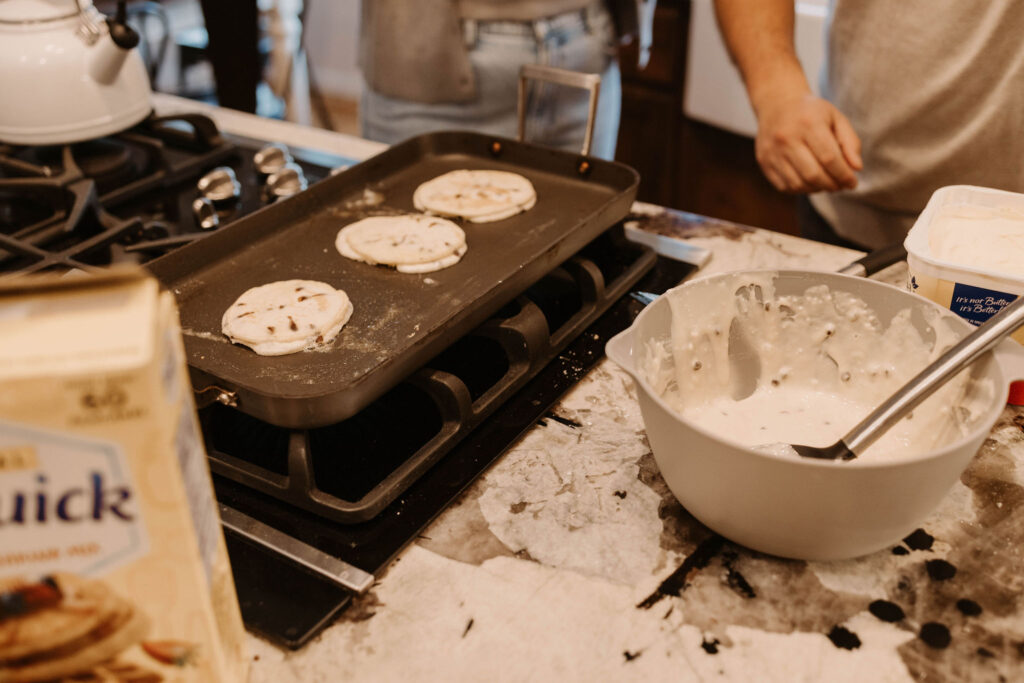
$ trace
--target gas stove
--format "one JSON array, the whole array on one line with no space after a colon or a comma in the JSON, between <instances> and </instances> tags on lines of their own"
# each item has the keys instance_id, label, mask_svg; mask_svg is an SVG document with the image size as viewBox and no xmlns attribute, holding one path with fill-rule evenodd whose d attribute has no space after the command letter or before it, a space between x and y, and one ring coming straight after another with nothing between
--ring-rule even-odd
<instances>
[{"instance_id":1,"label":"gas stove","mask_svg":"<svg viewBox=\"0 0 1024 683\"><path fill-rule=\"evenodd\" d=\"M242 611L248 628L286 647L298 648L346 608L355 593L366 589L385 565L525 431L548 415L552 404L602 358L605 341L630 323L642 305L623 295L635 288L659 292L681 281L693 267L655 256L651 250L626 241L620 224L608 230L562 266L545 276L473 333L465 336L360 413L338 424L312 430L290 430L263 423L209 396L196 397ZM126 262L144 264L177 247L200 239L224 226L356 162L335 155L224 133L205 115L152 117L128 131L98 140L57 147L0 147L0 273L96 268ZM490 407L467 429L443 438L448 397L438 376L459 377L475 400L487 394ZM516 335L545 327L550 331L540 354L527 359L515 358ZM521 374L524 363L529 370L513 384L502 380L514 365ZM404 428L392 428L398 415Z\"/></svg>"},{"instance_id":2,"label":"gas stove","mask_svg":"<svg viewBox=\"0 0 1024 683\"><path fill-rule=\"evenodd\" d=\"M352 160L222 134L211 119L198 113L149 119L129 130L112 136L69 145L36 147L0 145L0 272L88 268L118 263L143 263L176 246L201 238L217 228L327 176L335 168L350 165Z\"/></svg>"}]
</instances>

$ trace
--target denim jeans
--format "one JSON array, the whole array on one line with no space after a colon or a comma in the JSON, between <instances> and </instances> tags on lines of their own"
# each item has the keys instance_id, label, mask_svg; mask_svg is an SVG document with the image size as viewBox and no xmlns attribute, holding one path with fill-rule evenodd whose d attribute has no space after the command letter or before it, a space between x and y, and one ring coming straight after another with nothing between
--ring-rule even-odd
<instances>
[{"instance_id":1,"label":"denim jeans","mask_svg":"<svg viewBox=\"0 0 1024 683\"><path fill-rule=\"evenodd\" d=\"M362 133L366 138L392 144L419 134L440 130L467 130L506 137L515 137L517 133L517 91L520 66L525 63L536 63L588 73L599 73L602 77L591 152L594 156L610 159L614 157L621 107L621 79L615 57L615 34L610 16L599 2L583 12L573 12L534 22L464 21L464 30L469 56L476 77L477 97L470 102L426 104L387 97L368 88L364 92L360 109ZM543 82L529 81L525 137L527 141L562 149L579 152L582 146L588 113L588 91Z\"/></svg>"}]
</instances>

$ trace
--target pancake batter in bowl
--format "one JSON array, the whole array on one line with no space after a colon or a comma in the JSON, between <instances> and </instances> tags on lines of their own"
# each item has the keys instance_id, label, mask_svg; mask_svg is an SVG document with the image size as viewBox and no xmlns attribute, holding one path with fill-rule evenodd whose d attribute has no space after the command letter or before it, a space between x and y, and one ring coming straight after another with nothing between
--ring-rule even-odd
<instances>
[{"instance_id":1,"label":"pancake batter in bowl","mask_svg":"<svg viewBox=\"0 0 1024 683\"><path fill-rule=\"evenodd\" d=\"M825 285L810 286L800 295L776 295L773 274L742 274L712 283L694 283L700 290L679 290L669 297L672 313L672 339L651 343L647 355L648 379L672 408L691 422L729 442L799 458L785 443L825 446L838 440L862 418L959 338L954 328L942 321L940 311L927 307L900 310L890 321L882 321L866 303L847 292L831 290ZM858 457L862 460L891 460L924 452L965 435L978 403L967 371L941 388Z\"/></svg>"}]
</instances>

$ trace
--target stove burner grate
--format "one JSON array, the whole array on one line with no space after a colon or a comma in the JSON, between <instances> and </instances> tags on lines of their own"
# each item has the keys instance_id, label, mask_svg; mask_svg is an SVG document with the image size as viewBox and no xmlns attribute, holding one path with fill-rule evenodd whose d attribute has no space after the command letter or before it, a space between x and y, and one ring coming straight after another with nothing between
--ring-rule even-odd
<instances>
[{"instance_id":1,"label":"stove burner grate","mask_svg":"<svg viewBox=\"0 0 1024 683\"><path fill-rule=\"evenodd\" d=\"M120 219L110 213L116 206L151 190L183 181L231 154L236 146L224 141L208 116L190 115L150 118L136 127L112 137L63 146L19 147L0 144L0 257L0 271L33 271L66 268L82 268L137 258L127 256L124 248L111 248L116 242L131 243L151 232L138 218Z\"/></svg>"},{"instance_id":2,"label":"stove burner grate","mask_svg":"<svg viewBox=\"0 0 1024 683\"><path fill-rule=\"evenodd\" d=\"M59 176L53 177L0 179L0 200L7 198L6 209L0 209L0 215L6 219L25 214L19 207L34 201L39 206L51 205L53 221L42 220L19 228L12 225L0 235L0 271L32 272L56 269L89 269L94 266L108 264L119 260L109 249L112 244L123 239L132 239L141 234L142 228L140 221L118 219L103 209L97 195L95 182L84 177L80 168L76 165L71 146L65 146L62 151L63 169Z\"/></svg>"}]
</instances>

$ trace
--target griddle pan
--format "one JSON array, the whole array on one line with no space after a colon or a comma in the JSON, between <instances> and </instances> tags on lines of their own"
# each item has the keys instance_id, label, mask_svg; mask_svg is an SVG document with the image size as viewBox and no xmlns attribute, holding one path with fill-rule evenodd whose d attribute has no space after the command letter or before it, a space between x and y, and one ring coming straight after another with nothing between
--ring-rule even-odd
<instances>
[{"instance_id":1,"label":"griddle pan","mask_svg":"<svg viewBox=\"0 0 1024 683\"><path fill-rule=\"evenodd\" d=\"M194 390L199 394L211 390L233 397L239 410L275 425L297 429L325 426L349 418L493 314L513 298L627 214L636 193L638 174L627 166L517 141L469 132L438 132L415 137L314 185L307 190L240 219L202 239L149 263L147 267L177 298ZM409 274L346 259L335 250L335 236L342 227L366 216L413 212L412 195L417 185L443 173L462 168L506 170L522 174L535 185L537 204L525 213L489 224L457 221L466 232L468 251L458 264L433 273ZM271 357L260 356L243 346L231 344L221 332L221 315L243 291L276 280L297 279L321 280L347 292L355 311L338 337L324 349Z\"/></svg>"}]
</instances>

